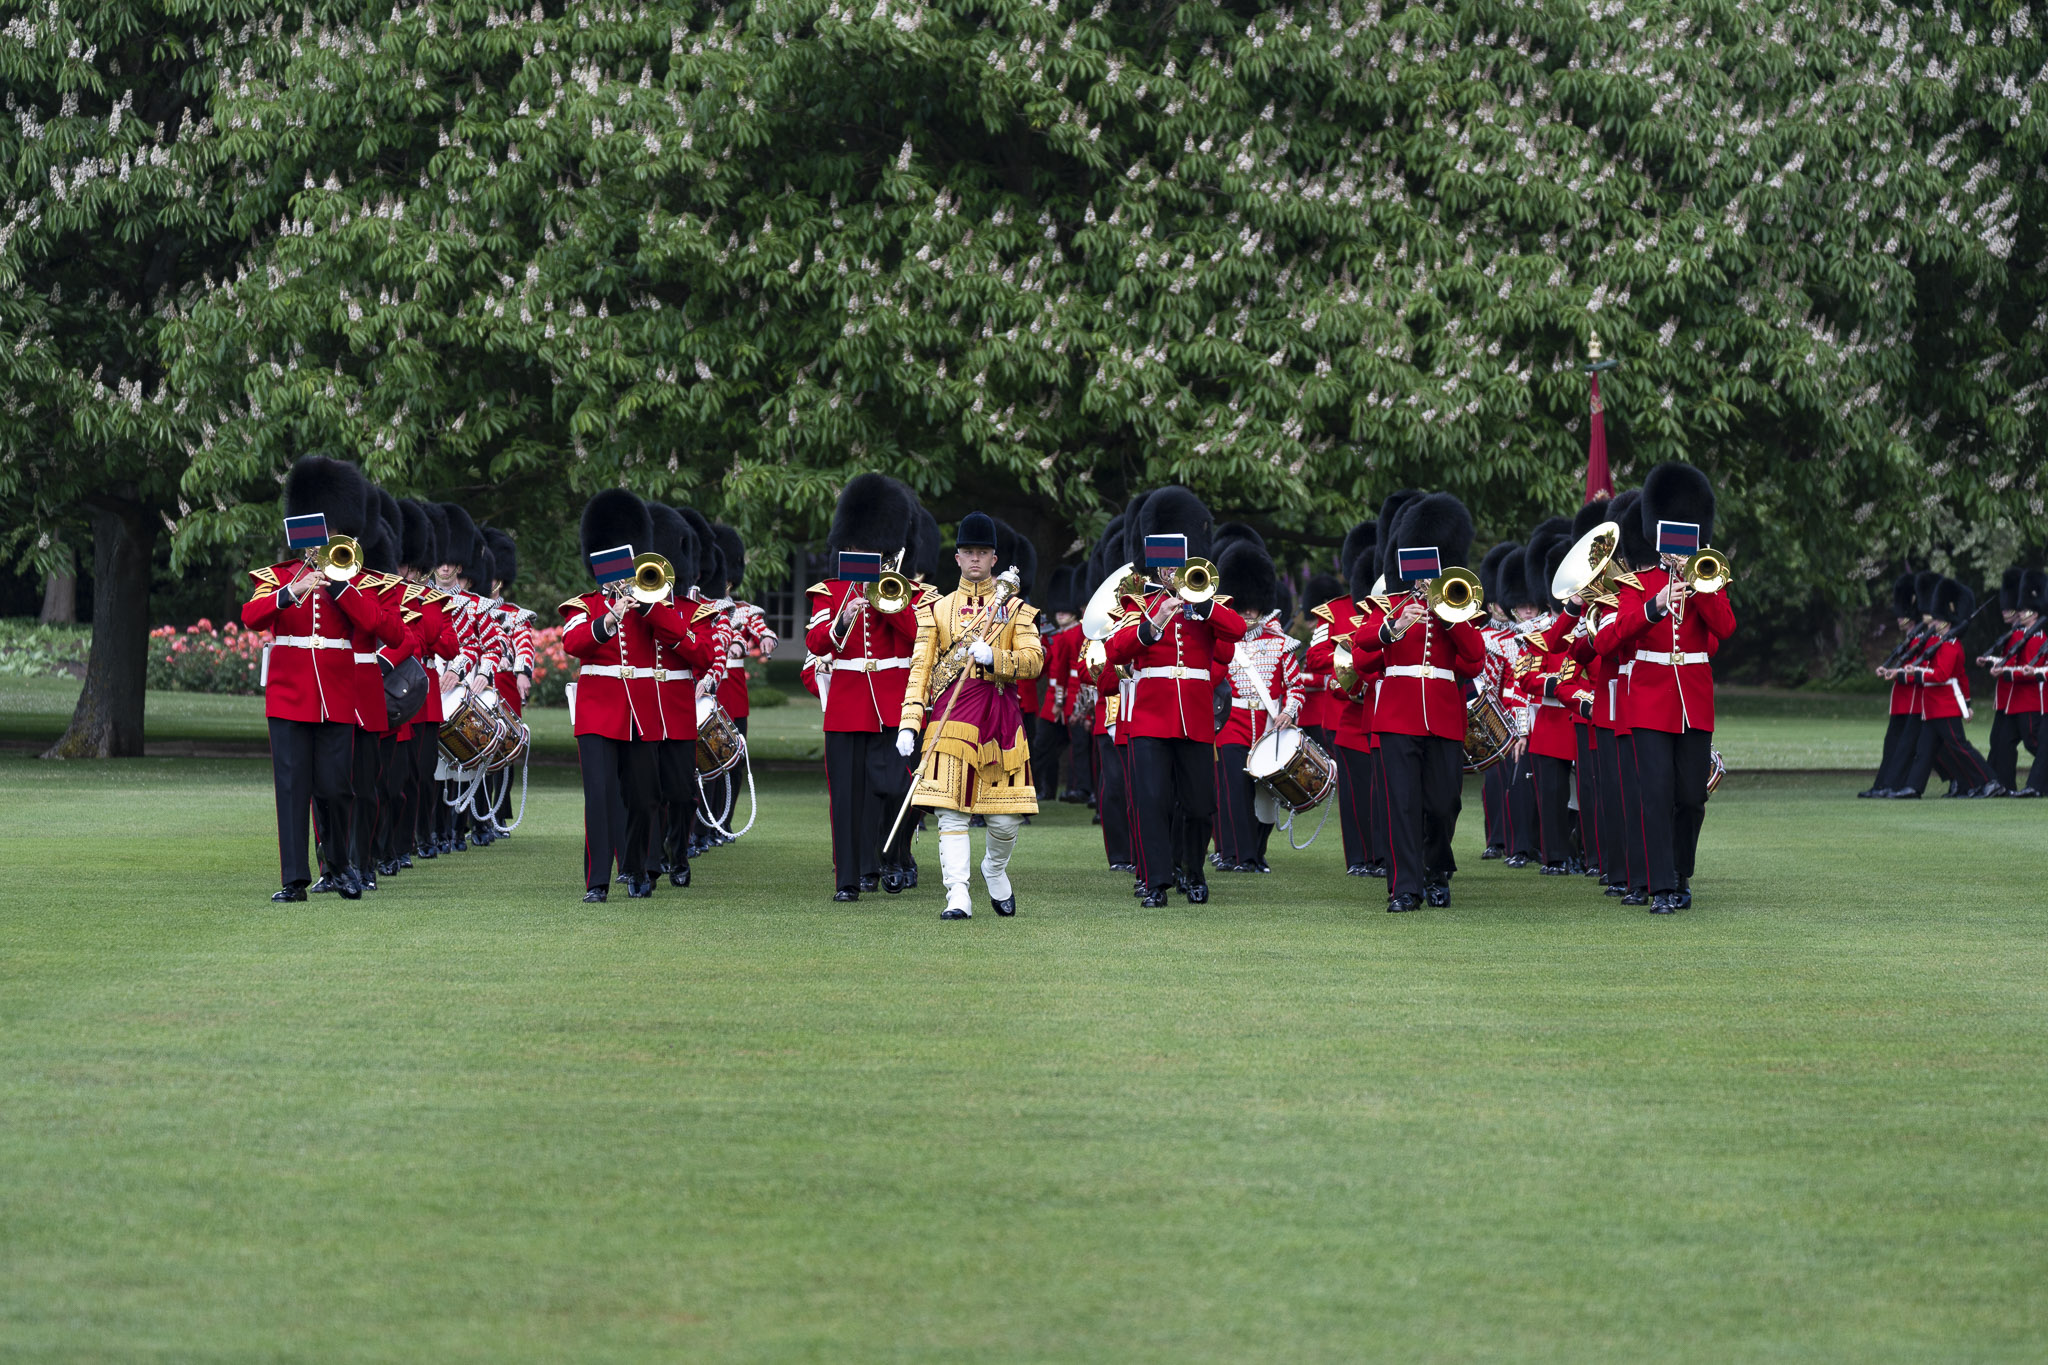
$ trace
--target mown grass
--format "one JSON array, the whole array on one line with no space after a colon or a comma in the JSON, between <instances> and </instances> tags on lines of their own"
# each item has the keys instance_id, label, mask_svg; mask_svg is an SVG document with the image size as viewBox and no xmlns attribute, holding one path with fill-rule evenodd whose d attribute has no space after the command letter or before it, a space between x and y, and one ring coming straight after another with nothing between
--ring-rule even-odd
<instances>
[{"instance_id":1,"label":"mown grass","mask_svg":"<svg viewBox=\"0 0 2048 1365\"><path fill-rule=\"evenodd\" d=\"M756 832L699 862L699 885L645 902L577 903L579 799L569 769L538 770L529 820L512 842L418 867L360 903L276 907L268 768L252 759L53 764L0 755L0 1357L12 1360L1289 1360L2038 1360L2048 1327L2048 1003L2037 802L1857 803L1851 778L1733 776L1711 804L1697 910L1657 920L1564 881L1479 863L1472 820L1452 910L1388 917L1381 884L1341 877L1333 831L1270 877L1221 879L1211 906L1139 911L1075 807L1043 814L1019 846L1020 917L941 926L938 887L833 907L816 779L770 777Z\"/></svg>"}]
</instances>

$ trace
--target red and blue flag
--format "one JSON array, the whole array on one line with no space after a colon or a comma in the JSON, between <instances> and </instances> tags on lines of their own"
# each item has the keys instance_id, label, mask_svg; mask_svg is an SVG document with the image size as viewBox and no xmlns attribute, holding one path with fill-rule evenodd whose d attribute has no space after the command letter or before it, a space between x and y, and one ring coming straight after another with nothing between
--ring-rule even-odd
<instances>
[{"instance_id":1,"label":"red and blue flag","mask_svg":"<svg viewBox=\"0 0 2048 1365\"><path fill-rule=\"evenodd\" d=\"M1144 540L1144 561L1147 568L1173 568L1184 567L1187 562L1187 539L1184 534L1167 534L1147 535Z\"/></svg>"},{"instance_id":2,"label":"red and blue flag","mask_svg":"<svg viewBox=\"0 0 2048 1365\"><path fill-rule=\"evenodd\" d=\"M630 544L590 553L586 558L600 586L608 586L634 575L634 549Z\"/></svg>"},{"instance_id":3,"label":"red and blue flag","mask_svg":"<svg viewBox=\"0 0 2048 1365\"><path fill-rule=\"evenodd\" d=\"M294 553L324 547L329 539L324 514L314 513L303 515L286 517L284 521L288 546Z\"/></svg>"},{"instance_id":4,"label":"red and blue flag","mask_svg":"<svg viewBox=\"0 0 2048 1365\"><path fill-rule=\"evenodd\" d=\"M838 556L837 575L840 580L863 584L878 583L882 573L882 556L877 552L841 551Z\"/></svg>"},{"instance_id":5,"label":"red and blue flag","mask_svg":"<svg viewBox=\"0 0 2048 1365\"><path fill-rule=\"evenodd\" d=\"M1419 547L1399 547L1397 551L1397 570L1400 580L1410 582L1434 578L1441 575L1442 569L1439 548L1435 546Z\"/></svg>"},{"instance_id":6,"label":"red and blue flag","mask_svg":"<svg viewBox=\"0 0 2048 1365\"><path fill-rule=\"evenodd\" d=\"M1661 520L1657 524L1657 550L1660 555L1689 556L1701 549L1700 526L1695 523Z\"/></svg>"}]
</instances>

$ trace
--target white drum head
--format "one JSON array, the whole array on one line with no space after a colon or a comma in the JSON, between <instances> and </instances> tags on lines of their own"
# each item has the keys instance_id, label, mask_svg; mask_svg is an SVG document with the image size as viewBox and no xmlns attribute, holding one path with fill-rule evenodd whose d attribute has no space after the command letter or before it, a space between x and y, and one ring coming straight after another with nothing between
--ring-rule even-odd
<instances>
[{"instance_id":1,"label":"white drum head","mask_svg":"<svg viewBox=\"0 0 2048 1365\"><path fill-rule=\"evenodd\" d=\"M1267 778L1285 768L1299 750L1303 737L1301 730L1290 728L1283 730L1271 730L1251 747L1246 759L1246 774L1255 779Z\"/></svg>"},{"instance_id":2,"label":"white drum head","mask_svg":"<svg viewBox=\"0 0 2048 1365\"><path fill-rule=\"evenodd\" d=\"M717 706L716 696L706 695L696 698L696 719L699 729L703 728L709 721Z\"/></svg>"}]
</instances>

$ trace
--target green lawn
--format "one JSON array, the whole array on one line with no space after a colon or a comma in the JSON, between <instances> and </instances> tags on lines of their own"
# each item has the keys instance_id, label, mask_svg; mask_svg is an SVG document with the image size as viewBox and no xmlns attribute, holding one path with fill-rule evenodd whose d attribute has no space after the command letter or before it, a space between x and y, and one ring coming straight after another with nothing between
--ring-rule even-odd
<instances>
[{"instance_id":1,"label":"green lawn","mask_svg":"<svg viewBox=\"0 0 2048 1365\"><path fill-rule=\"evenodd\" d=\"M1787 691L1729 687L1719 692L1717 744L1730 768L1745 770L1802 770L1875 771L1887 720L1885 696ZM227 744L262 745L266 740L260 699L154 692L148 698L148 741L159 753L188 754ZM64 679L23 680L0 677L0 742L52 742L62 733L76 702L78 683ZM816 699L796 688L788 704L760 711L749 721L753 753L762 760L783 763L822 759ZM566 710L559 708L531 712L536 753L545 760L574 761L574 743ZM1987 744L1991 717L1986 709L1966 728L1981 750Z\"/></svg>"},{"instance_id":2,"label":"green lawn","mask_svg":"<svg viewBox=\"0 0 2048 1365\"><path fill-rule=\"evenodd\" d=\"M1734 776L1712 802L1694 911L1655 919L1567 882L1478 862L1473 818L1452 910L1388 917L1381 884L1343 878L1333 832L1271 876L1222 878L1212 905L1140 912L1079 811L1061 806L1026 831L1016 860L1021 916L940 925L938 887L833 907L816 780L770 777L757 832L699 862L699 885L645 902L577 903L579 799L568 768L540 769L528 823L511 843L420 866L360 903L276 907L270 785L260 759L50 764L0 754L0 1360L678 1361L2040 1360L2048 1317L2048 920L2037 869L2048 802L1854 802L1852 777Z\"/></svg>"}]
</instances>

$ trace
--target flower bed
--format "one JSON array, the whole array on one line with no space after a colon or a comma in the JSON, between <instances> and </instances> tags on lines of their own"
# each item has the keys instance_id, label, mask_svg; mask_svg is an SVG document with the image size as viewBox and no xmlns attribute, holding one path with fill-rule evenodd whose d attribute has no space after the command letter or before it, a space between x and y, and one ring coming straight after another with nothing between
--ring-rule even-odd
<instances>
[{"instance_id":1,"label":"flower bed","mask_svg":"<svg viewBox=\"0 0 2048 1365\"><path fill-rule=\"evenodd\" d=\"M150 633L147 684L150 689L238 695L261 695L261 650L270 637L268 632L247 630L232 621L217 629L210 620L203 618L183 630L169 625L156 628Z\"/></svg>"}]
</instances>

